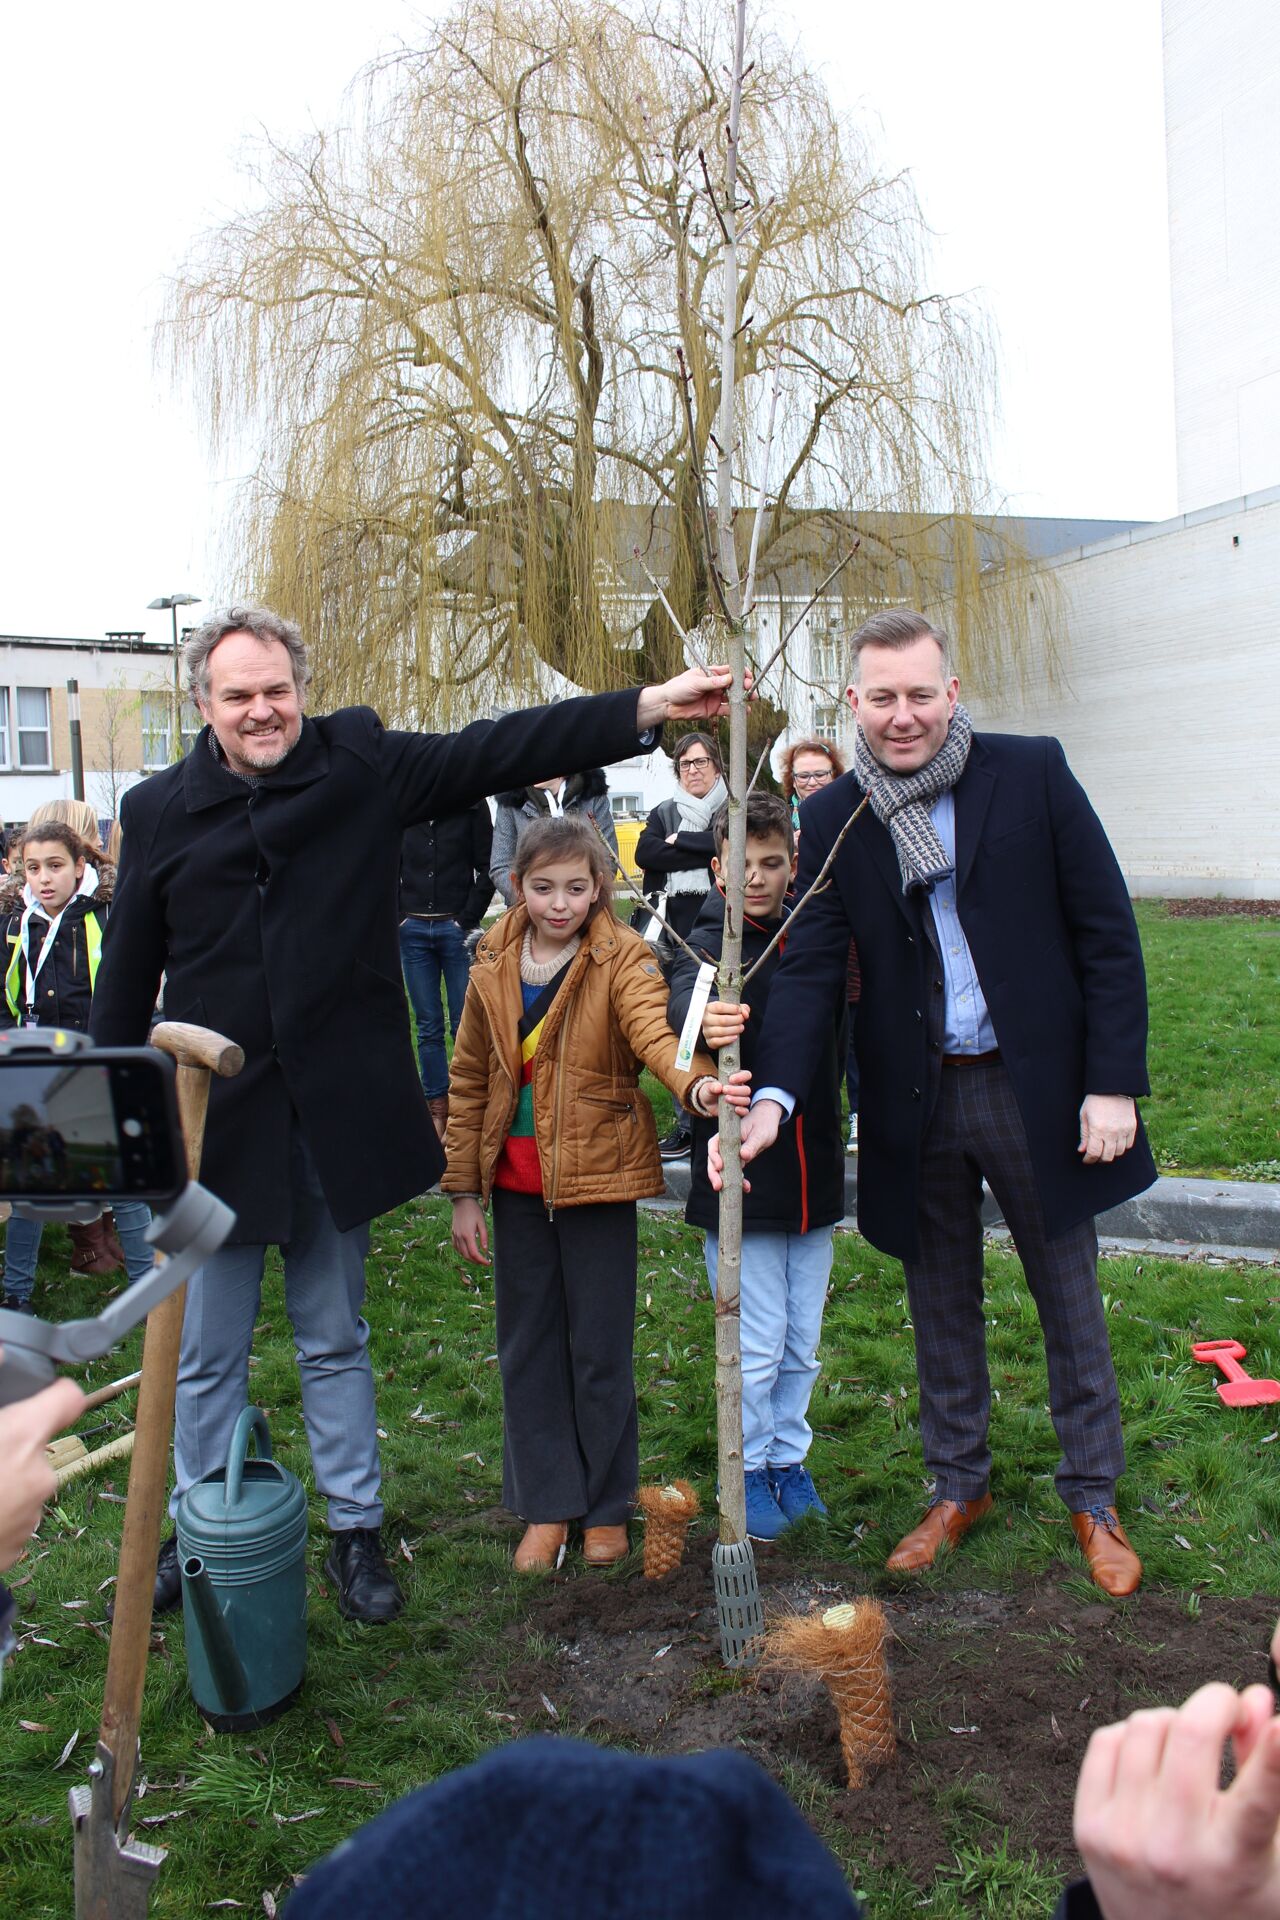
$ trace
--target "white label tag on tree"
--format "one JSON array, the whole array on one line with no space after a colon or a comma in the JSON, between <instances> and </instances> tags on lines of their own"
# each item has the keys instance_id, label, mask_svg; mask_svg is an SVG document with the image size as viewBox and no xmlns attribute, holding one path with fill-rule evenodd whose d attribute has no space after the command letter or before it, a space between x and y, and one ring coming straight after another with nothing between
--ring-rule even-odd
<instances>
[{"instance_id":1,"label":"white label tag on tree","mask_svg":"<svg viewBox=\"0 0 1280 1920\"><path fill-rule=\"evenodd\" d=\"M642 938L649 943L656 945L666 931L665 922L667 903L667 896L665 892L658 895L649 916Z\"/></svg>"},{"instance_id":2,"label":"white label tag on tree","mask_svg":"<svg viewBox=\"0 0 1280 1920\"><path fill-rule=\"evenodd\" d=\"M699 968L685 1020L681 1031L675 1062L677 1070L688 1071L691 1067L701 1029L702 1020L716 976L716 966L705 961Z\"/></svg>"}]
</instances>

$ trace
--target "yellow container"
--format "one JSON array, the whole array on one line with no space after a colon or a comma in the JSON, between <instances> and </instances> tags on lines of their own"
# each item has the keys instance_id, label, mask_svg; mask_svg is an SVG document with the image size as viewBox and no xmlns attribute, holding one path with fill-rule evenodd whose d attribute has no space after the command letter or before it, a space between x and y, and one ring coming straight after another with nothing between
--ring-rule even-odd
<instances>
[{"instance_id":1,"label":"yellow container","mask_svg":"<svg viewBox=\"0 0 1280 1920\"><path fill-rule=\"evenodd\" d=\"M639 882L640 872L635 856L637 844L645 822L637 820L615 820L614 824L618 845L620 862L624 872L632 881Z\"/></svg>"}]
</instances>

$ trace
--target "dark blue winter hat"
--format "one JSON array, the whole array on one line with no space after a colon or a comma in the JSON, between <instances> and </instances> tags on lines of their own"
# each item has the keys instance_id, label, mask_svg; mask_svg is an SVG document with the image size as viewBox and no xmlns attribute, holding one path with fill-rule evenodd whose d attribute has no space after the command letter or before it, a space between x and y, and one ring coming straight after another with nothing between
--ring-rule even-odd
<instances>
[{"instance_id":1,"label":"dark blue winter hat","mask_svg":"<svg viewBox=\"0 0 1280 1920\"><path fill-rule=\"evenodd\" d=\"M732 1915L734 1920L854 1920L860 1911L835 1860L769 1775L742 1753L718 1750L679 1759L641 1757L562 1738L538 1737L514 1742L402 1799L318 1864L288 1901L287 1920L540 1920L689 1920Z\"/></svg>"}]
</instances>

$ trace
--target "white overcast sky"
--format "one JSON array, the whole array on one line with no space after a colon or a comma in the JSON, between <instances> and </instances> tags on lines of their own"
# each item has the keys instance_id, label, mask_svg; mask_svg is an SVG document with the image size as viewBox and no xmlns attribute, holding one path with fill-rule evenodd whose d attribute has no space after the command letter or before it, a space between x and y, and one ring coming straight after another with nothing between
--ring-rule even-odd
<instances>
[{"instance_id":1,"label":"white overcast sky","mask_svg":"<svg viewBox=\"0 0 1280 1920\"><path fill-rule=\"evenodd\" d=\"M0 317L0 632L91 635L126 627L168 636L168 616L146 613L147 600L179 590L223 598L243 583L215 577L216 535L228 504L228 484L214 482L189 406L152 364L152 333L164 286L194 236L237 208L237 154L262 126L283 138L339 116L344 87L367 58L406 37L433 7L383 0L221 0L213 8L175 7L170 0L72 0L57 8L7 6L0 30L0 171L6 275ZM934 285L980 295L996 323L1001 347L1002 423L992 473L1012 509L1033 513L1157 519L1176 512L1159 0L1080 0L1069 10L1012 0L917 0L909 10L850 0L777 0L770 22L798 38L840 102L870 117L887 164L910 168L936 239Z\"/></svg>"}]
</instances>

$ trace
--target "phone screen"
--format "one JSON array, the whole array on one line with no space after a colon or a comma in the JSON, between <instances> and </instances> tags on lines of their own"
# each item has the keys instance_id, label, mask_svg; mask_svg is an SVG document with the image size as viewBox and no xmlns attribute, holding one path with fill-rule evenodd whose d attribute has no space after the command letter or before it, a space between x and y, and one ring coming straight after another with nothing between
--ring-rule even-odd
<instances>
[{"instance_id":1,"label":"phone screen","mask_svg":"<svg viewBox=\"0 0 1280 1920\"><path fill-rule=\"evenodd\" d=\"M174 1190L182 1183L164 1071L156 1055L141 1059L66 1059L40 1063L26 1059L6 1060L0 1068L0 1196L38 1198L151 1195Z\"/></svg>"}]
</instances>

